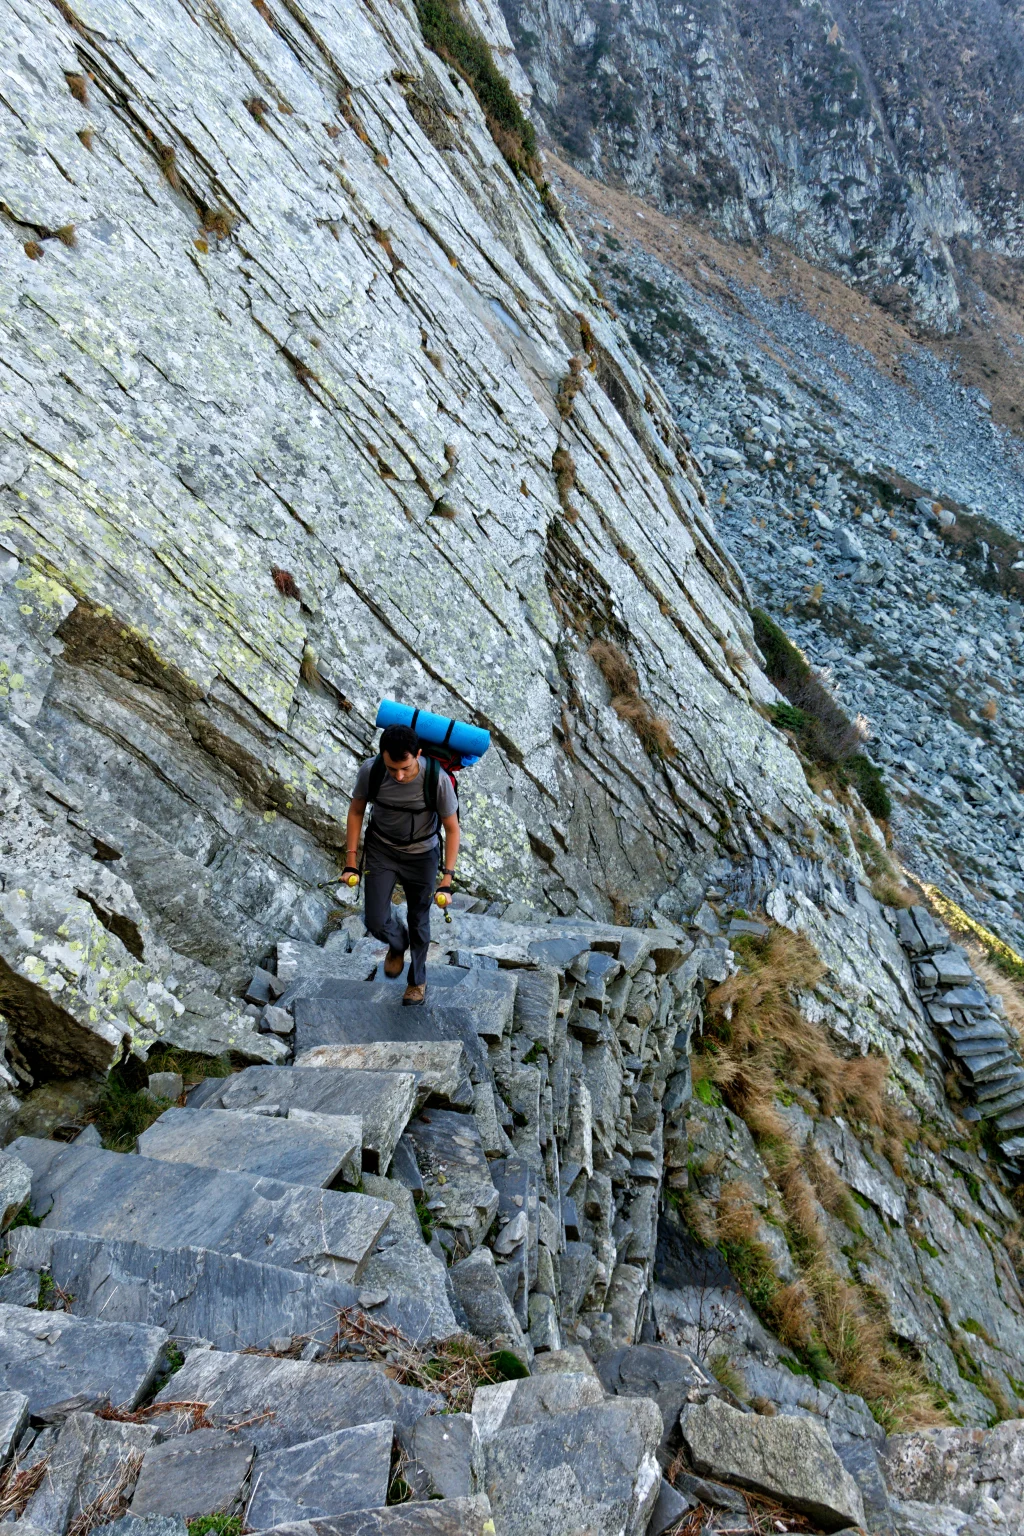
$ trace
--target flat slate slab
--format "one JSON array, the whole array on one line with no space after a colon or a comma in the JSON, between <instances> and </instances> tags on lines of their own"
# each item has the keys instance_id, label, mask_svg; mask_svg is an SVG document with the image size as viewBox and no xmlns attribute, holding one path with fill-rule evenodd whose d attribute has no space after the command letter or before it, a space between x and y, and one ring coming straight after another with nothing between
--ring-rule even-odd
<instances>
[{"instance_id":1,"label":"flat slate slab","mask_svg":"<svg viewBox=\"0 0 1024 1536\"><path fill-rule=\"evenodd\" d=\"M415 1502L359 1512L327 1520L313 1520L284 1524L275 1528L273 1536L494 1536L495 1529L489 1500L483 1495L472 1497Z\"/></svg>"},{"instance_id":2,"label":"flat slate slab","mask_svg":"<svg viewBox=\"0 0 1024 1536\"><path fill-rule=\"evenodd\" d=\"M465 1231L470 1248L479 1244L490 1226L498 1207L498 1193L493 1183L474 1115L430 1109L408 1124L408 1135L413 1144L424 1183L428 1206L442 1225Z\"/></svg>"},{"instance_id":3,"label":"flat slate slab","mask_svg":"<svg viewBox=\"0 0 1024 1536\"><path fill-rule=\"evenodd\" d=\"M511 1030L517 985L515 974L504 971L463 970L455 966L428 967L426 1002L421 1008L404 1008L401 1003L404 982L379 980L371 983L325 980L294 1001L297 1049L303 1051L317 1044L342 1043L368 1043L374 1040L437 1039L461 1039L473 1061L486 1059L480 1041L495 1045Z\"/></svg>"},{"instance_id":4,"label":"flat slate slab","mask_svg":"<svg viewBox=\"0 0 1024 1536\"><path fill-rule=\"evenodd\" d=\"M14 1274L24 1274L38 1295L38 1271L47 1269L58 1286L75 1297L74 1315L163 1327L172 1337L208 1339L217 1350L267 1349L275 1339L312 1336L326 1342L335 1334L338 1309L357 1304L363 1285L193 1247L165 1248L129 1240L106 1239L42 1228L22 1227L10 1234L10 1258ZM374 1314L413 1338L445 1337L456 1330L449 1308L440 1306L444 1287L426 1286L421 1266L432 1256L420 1240L421 1254L407 1255L396 1276L387 1262L392 1255L405 1252L402 1242L367 1260L365 1283L375 1284L380 1273L386 1271L388 1299Z\"/></svg>"},{"instance_id":5,"label":"flat slate slab","mask_svg":"<svg viewBox=\"0 0 1024 1536\"><path fill-rule=\"evenodd\" d=\"M53 1313L0 1303L0 1389L22 1393L29 1399L29 1412L34 1414L79 1394L108 1400L115 1405L133 1408L156 1378L167 1335L163 1329L129 1323L102 1322L65 1313Z\"/></svg>"},{"instance_id":6,"label":"flat slate slab","mask_svg":"<svg viewBox=\"0 0 1024 1536\"><path fill-rule=\"evenodd\" d=\"M206 1109L249 1110L259 1106L266 1111L275 1105L280 1116L289 1113L293 1108L340 1116L361 1116L363 1124L363 1147L370 1163L377 1163L367 1171L385 1171L391 1160L395 1147L415 1106L415 1078L413 1073L341 1070L328 1068L254 1067L221 1079L207 1079L190 1103Z\"/></svg>"},{"instance_id":7,"label":"flat slate slab","mask_svg":"<svg viewBox=\"0 0 1024 1536\"><path fill-rule=\"evenodd\" d=\"M139 1464L158 1433L156 1426L103 1420L89 1412L72 1412L57 1426L35 1441L27 1455L31 1463L47 1456L46 1474L24 1509L17 1531L36 1529L50 1533L62 1533L87 1510L116 1487L128 1466Z\"/></svg>"},{"instance_id":8,"label":"flat slate slab","mask_svg":"<svg viewBox=\"0 0 1024 1536\"><path fill-rule=\"evenodd\" d=\"M252 1175L173 1163L96 1148L19 1138L13 1146L33 1171L33 1210L45 1213L42 1226L103 1237L141 1240L163 1247L202 1247L345 1279L357 1279L391 1215L391 1205L362 1195L310 1189Z\"/></svg>"},{"instance_id":9,"label":"flat slate slab","mask_svg":"<svg viewBox=\"0 0 1024 1536\"><path fill-rule=\"evenodd\" d=\"M194 1351L155 1399L159 1402L203 1402L208 1404L207 1415L216 1427L226 1428L246 1421L245 1436L256 1444L259 1452L299 1444L339 1429L390 1420L399 1428L409 1429L424 1413L440 1411L445 1402L439 1395L394 1383L378 1365L345 1361L327 1364L212 1351ZM174 1432L173 1414L161 1415L161 1425L168 1434Z\"/></svg>"},{"instance_id":10,"label":"flat slate slab","mask_svg":"<svg viewBox=\"0 0 1024 1536\"><path fill-rule=\"evenodd\" d=\"M388 1420L334 1431L306 1442L261 1453L256 1464L245 1522L250 1529L276 1526L286 1522L330 1517L384 1505L390 1480L394 1425Z\"/></svg>"},{"instance_id":11,"label":"flat slate slab","mask_svg":"<svg viewBox=\"0 0 1024 1536\"><path fill-rule=\"evenodd\" d=\"M328 1188L339 1178L357 1184L361 1172L362 1120L357 1116L319 1116L314 1120L262 1116L249 1113L174 1107L168 1110L139 1137L139 1152L146 1157L232 1171L245 1171L297 1184Z\"/></svg>"},{"instance_id":12,"label":"flat slate slab","mask_svg":"<svg viewBox=\"0 0 1024 1536\"><path fill-rule=\"evenodd\" d=\"M383 1041L360 1044L340 1044L313 1046L296 1057L295 1067L321 1067L345 1070L363 1070L412 1072L416 1079L416 1100L419 1105L432 1096L450 1101L457 1097L461 1086L468 1086L468 1062L461 1040L411 1040L406 1042Z\"/></svg>"},{"instance_id":13,"label":"flat slate slab","mask_svg":"<svg viewBox=\"0 0 1024 1536\"><path fill-rule=\"evenodd\" d=\"M238 1509L256 1448L244 1435L221 1430L199 1429L150 1447L146 1452L130 1507L132 1515L179 1515L188 1520L203 1515L224 1512L232 1515Z\"/></svg>"}]
</instances>

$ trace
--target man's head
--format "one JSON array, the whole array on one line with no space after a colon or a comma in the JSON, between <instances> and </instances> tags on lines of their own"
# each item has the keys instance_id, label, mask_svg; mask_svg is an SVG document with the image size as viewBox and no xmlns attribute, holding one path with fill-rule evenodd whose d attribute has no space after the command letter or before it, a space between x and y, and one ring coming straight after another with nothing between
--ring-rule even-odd
<instances>
[{"instance_id":1,"label":"man's head","mask_svg":"<svg viewBox=\"0 0 1024 1536\"><path fill-rule=\"evenodd\" d=\"M386 768L391 776L398 782L404 782L415 778L419 771L420 743L412 727L400 725L393 725L386 728L381 735L380 748Z\"/></svg>"}]
</instances>

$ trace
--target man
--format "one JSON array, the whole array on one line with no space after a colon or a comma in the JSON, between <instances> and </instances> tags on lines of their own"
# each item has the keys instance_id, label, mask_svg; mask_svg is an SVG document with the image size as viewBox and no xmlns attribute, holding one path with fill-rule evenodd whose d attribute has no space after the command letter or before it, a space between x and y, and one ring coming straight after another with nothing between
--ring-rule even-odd
<instances>
[{"instance_id":1,"label":"man","mask_svg":"<svg viewBox=\"0 0 1024 1536\"><path fill-rule=\"evenodd\" d=\"M386 977L397 978L403 972L406 948L410 948L410 960L403 1005L424 1004L426 957L430 936L430 910L438 871L439 827L444 830L445 865L439 890L450 891L459 845L459 828L456 793L446 771L436 771L436 799L427 805L427 791L435 776L422 756L418 737L408 725L386 727L380 739L380 758L367 759L358 771L347 820L347 872L357 870L359 841L367 803L372 801L373 811L365 838L365 924L369 933L390 946L383 965ZM400 879L407 899L408 930L398 922L390 900L396 883Z\"/></svg>"}]
</instances>

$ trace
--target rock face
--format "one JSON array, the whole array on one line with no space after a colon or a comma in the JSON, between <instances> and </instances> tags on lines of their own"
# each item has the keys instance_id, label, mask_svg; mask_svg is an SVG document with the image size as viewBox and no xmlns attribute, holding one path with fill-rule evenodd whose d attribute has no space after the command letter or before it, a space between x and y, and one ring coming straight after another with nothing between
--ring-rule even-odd
<instances>
[{"instance_id":1,"label":"rock face","mask_svg":"<svg viewBox=\"0 0 1024 1536\"><path fill-rule=\"evenodd\" d=\"M1019 255L1023 146L1019 121L1021 30L1019 15L972 0L955 15L920 6L895 10L881 0L794 10L757 6L724 7L697 0L683 7L653 4L639 30L630 14L595 4L507 0L504 10L535 93L535 106L556 139L580 166L656 199L664 208L709 214L734 236L780 235L812 259L843 268L892 302L910 301L924 319L941 328L955 325L960 308L956 268L958 239ZM1008 87L994 99L985 84L993 71Z\"/></svg>"}]
</instances>

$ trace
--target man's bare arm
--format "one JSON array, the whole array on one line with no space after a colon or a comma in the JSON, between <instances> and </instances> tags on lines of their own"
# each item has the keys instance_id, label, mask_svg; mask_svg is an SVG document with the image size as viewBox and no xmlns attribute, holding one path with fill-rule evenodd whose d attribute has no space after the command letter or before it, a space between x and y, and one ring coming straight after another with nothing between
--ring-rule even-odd
<instances>
[{"instance_id":1,"label":"man's bare arm","mask_svg":"<svg viewBox=\"0 0 1024 1536\"><path fill-rule=\"evenodd\" d=\"M357 870L359 859L359 844L367 801L353 799L350 805L347 818L346 837L346 866Z\"/></svg>"},{"instance_id":2,"label":"man's bare arm","mask_svg":"<svg viewBox=\"0 0 1024 1536\"><path fill-rule=\"evenodd\" d=\"M460 826L457 814L453 814L443 819L445 858L445 869L439 872L441 876L441 885L447 888L451 883L451 876L445 871L454 870L458 854L460 841Z\"/></svg>"}]
</instances>

